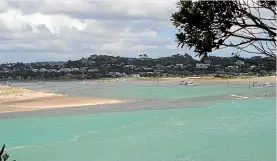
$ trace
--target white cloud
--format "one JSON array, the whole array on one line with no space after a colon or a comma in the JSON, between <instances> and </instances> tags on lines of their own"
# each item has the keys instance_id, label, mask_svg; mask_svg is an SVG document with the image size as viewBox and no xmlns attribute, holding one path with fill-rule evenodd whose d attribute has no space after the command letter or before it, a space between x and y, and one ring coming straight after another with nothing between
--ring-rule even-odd
<instances>
[{"instance_id":1,"label":"white cloud","mask_svg":"<svg viewBox=\"0 0 277 161\"><path fill-rule=\"evenodd\" d=\"M74 19L66 15L59 14L55 15L44 15L40 13L34 13L36 14L26 15L25 15L21 17L22 21L26 22L32 26L34 28L35 28L39 25L44 25L53 33L60 33L63 28L75 28L79 30L83 30L86 28L86 24L82 23L80 20L76 19Z\"/></svg>"},{"instance_id":2,"label":"white cloud","mask_svg":"<svg viewBox=\"0 0 277 161\"><path fill-rule=\"evenodd\" d=\"M1 0L0 7L0 41L2 45L0 47L1 62L12 61L63 60L76 59L94 53L112 54L135 57L140 53L146 53L151 57L156 57L175 54L181 51L184 53L184 49L177 49L174 34L176 31L173 27L170 21L170 16L176 9L176 0L162 0L156 1L150 0L139 0L135 1L125 0L26 0Z\"/></svg>"}]
</instances>

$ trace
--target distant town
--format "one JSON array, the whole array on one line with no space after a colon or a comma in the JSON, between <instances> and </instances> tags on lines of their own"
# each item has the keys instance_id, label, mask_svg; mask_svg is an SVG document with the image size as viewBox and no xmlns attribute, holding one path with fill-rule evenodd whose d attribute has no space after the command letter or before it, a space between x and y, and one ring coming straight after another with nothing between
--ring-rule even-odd
<instances>
[{"instance_id":1,"label":"distant town","mask_svg":"<svg viewBox=\"0 0 277 161\"><path fill-rule=\"evenodd\" d=\"M22 63L6 63L0 65L0 80L52 80L75 79L90 79L109 78L132 77L151 77L198 76L209 75L219 77L228 77L240 75L247 75L251 76L254 75L263 76L276 74L276 67L275 62L266 58L258 56L247 58L240 58L236 56L232 57L222 57L210 56L200 61L193 59L193 57L188 54L183 55L179 54L155 59L149 58L145 53L137 58L131 58L102 55L91 55L90 57L77 60L69 60L65 62L44 62Z\"/></svg>"}]
</instances>

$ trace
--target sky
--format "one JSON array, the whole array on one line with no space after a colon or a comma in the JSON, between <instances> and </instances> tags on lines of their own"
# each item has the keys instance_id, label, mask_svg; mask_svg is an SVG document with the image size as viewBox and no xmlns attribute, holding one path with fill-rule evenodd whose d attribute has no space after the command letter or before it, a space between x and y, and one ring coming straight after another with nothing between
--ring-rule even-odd
<instances>
[{"instance_id":1,"label":"sky","mask_svg":"<svg viewBox=\"0 0 277 161\"><path fill-rule=\"evenodd\" d=\"M178 48L176 41L174 43L176 30L173 26L170 20L171 14L177 11L175 0L138 0L134 1L130 0L0 0L0 63L11 62L55 61L59 61L79 59L94 54L100 54L130 57L137 57L141 54L146 54L150 57L154 58L172 55L179 53L181 54L188 53L195 57L194 52ZM232 53L233 49L227 49L216 52L212 55L228 56Z\"/></svg>"}]
</instances>

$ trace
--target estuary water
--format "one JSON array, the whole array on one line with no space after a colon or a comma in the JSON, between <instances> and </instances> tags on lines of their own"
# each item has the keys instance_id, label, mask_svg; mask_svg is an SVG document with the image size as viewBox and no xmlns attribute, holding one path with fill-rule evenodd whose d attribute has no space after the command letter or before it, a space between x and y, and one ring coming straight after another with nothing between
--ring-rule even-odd
<instances>
[{"instance_id":1,"label":"estuary water","mask_svg":"<svg viewBox=\"0 0 277 161\"><path fill-rule=\"evenodd\" d=\"M259 87L248 89L248 84L236 82L227 87L225 83L202 83L198 86L192 87L179 86L177 82L150 82L145 81L137 82L96 82L82 83L77 82L47 82L39 85L35 83L16 83L16 85L34 89L46 89L50 91L78 97L106 97L124 99L128 102L119 104L81 107L62 109L0 114L0 143L6 143L8 152L12 159L19 161L109 161L276 161L276 155L276 109L276 89Z\"/></svg>"}]
</instances>

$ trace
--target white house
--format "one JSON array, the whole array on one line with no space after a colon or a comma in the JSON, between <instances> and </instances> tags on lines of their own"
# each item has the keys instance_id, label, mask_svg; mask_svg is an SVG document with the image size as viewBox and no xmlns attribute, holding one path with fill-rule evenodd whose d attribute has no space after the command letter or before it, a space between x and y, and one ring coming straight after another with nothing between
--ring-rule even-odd
<instances>
[{"instance_id":1,"label":"white house","mask_svg":"<svg viewBox=\"0 0 277 161\"><path fill-rule=\"evenodd\" d=\"M134 68L134 65L125 65L126 68Z\"/></svg>"},{"instance_id":2,"label":"white house","mask_svg":"<svg viewBox=\"0 0 277 161\"><path fill-rule=\"evenodd\" d=\"M88 61L89 62L87 63L91 65L97 63L94 61Z\"/></svg>"},{"instance_id":3,"label":"white house","mask_svg":"<svg viewBox=\"0 0 277 161\"><path fill-rule=\"evenodd\" d=\"M201 63L197 63L196 66L196 68L201 69L207 69L210 65L211 64Z\"/></svg>"},{"instance_id":4,"label":"white house","mask_svg":"<svg viewBox=\"0 0 277 161\"><path fill-rule=\"evenodd\" d=\"M131 74L131 77L139 78L140 76L140 74Z\"/></svg>"},{"instance_id":5,"label":"white house","mask_svg":"<svg viewBox=\"0 0 277 161\"><path fill-rule=\"evenodd\" d=\"M150 71L154 69L150 67L149 67L144 67L142 68L146 71Z\"/></svg>"},{"instance_id":6,"label":"white house","mask_svg":"<svg viewBox=\"0 0 277 161\"><path fill-rule=\"evenodd\" d=\"M153 70L153 72L157 73L164 72L164 70L162 69L156 69L158 70Z\"/></svg>"},{"instance_id":7,"label":"white house","mask_svg":"<svg viewBox=\"0 0 277 161\"><path fill-rule=\"evenodd\" d=\"M33 72L38 72L40 70L38 69L32 69Z\"/></svg>"},{"instance_id":8,"label":"white house","mask_svg":"<svg viewBox=\"0 0 277 161\"><path fill-rule=\"evenodd\" d=\"M48 70L44 68L42 68L41 67L40 72L47 72Z\"/></svg>"},{"instance_id":9,"label":"white house","mask_svg":"<svg viewBox=\"0 0 277 161\"><path fill-rule=\"evenodd\" d=\"M239 67L237 66L229 66L226 68L233 69L237 69Z\"/></svg>"},{"instance_id":10,"label":"white house","mask_svg":"<svg viewBox=\"0 0 277 161\"><path fill-rule=\"evenodd\" d=\"M157 64L156 67L157 69L161 69L165 68L165 66L160 64Z\"/></svg>"},{"instance_id":11,"label":"white house","mask_svg":"<svg viewBox=\"0 0 277 161\"><path fill-rule=\"evenodd\" d=\"M255 68L257 67L254 65L253 65L248 68L251 70Z\"/></svg>"},{"instance_id":12,"label":"white house","mask_svg":"<svg viewBox=\"0 0 277 161\"><path fill-rule=\"evenodd\" d=\"M71 72L71 69L69 68L61 68L60 71L65 72Z\"/></svg>"},{"instance_id":13,"label":"white house","mask_svg":"<svg viewBox=\"0 0 277 161\"><path fill-rule=\"evenodd\" d=\"M100 70L97 68L93 68L95 69L88 69L88 72L98 72Z\"/></svg>"},{"instance_id":14,"label":"white house","mask_svg":"<svg viewBox=\"0 0 277 161\"><path fill-rule=\"evenodd\" d=\"M49 72L57 72L57 70L55 69L48 69Z\"/></svg>"},{"instance_id":15,"label":"white house","mask_svg":"<svg viewBox=\"0 0 277 161\"><path fill-rule=\"evenodd\" d=\"M81 69L77 68L71 68L71 71L79 71Z\"/></svg>"},{"instance_id":16,"label":"white house","mask_svg":"<svg viewBox=\"0 0 277 161\"><path fill-rule=\"evenodd\" d=\"M183 64L175 64L175 68L184 68L186 66Z\"/></svg>"},{"instance_id":17,"label":"white house","mask_svg":"<svg viewBox=\"0 0 277 161\"><path fill-rule=\"evenodd\" d=\"M235 64L240 66L243 65L244 65L244 61L239 60L235 62Z\"/></svg>"}]
</instances>

